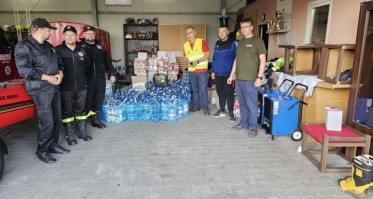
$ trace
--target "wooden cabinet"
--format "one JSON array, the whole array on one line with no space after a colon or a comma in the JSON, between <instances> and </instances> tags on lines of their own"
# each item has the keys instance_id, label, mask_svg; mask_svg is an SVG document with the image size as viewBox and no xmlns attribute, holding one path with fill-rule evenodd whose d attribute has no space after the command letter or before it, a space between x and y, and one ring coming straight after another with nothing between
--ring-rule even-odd
<instances>
[{"instance_id":1,"label":"wooden cabinet","mask_svg":"<svg viewBox=\"0 0 373 199\"><path fill-rule=\"evenodd\" d=\"M133 72L133 61L137 56L138 52L145 52L153 54L156 54L159 48L158 35L158 25L154 24L123 24L124 42L124 54L126 69L126 73Z\"/></svg>"},{"instance_id":2,"label":"wooden cabinet","mask_svg":"<svg viewBox=\"0 0 373 199\"><path fill-rule=\"evenodd\" d=\"M159 49L162 51L183 51L183 46L184 44L187 40L185 33L186 28L189 26L193 26L196 31L196 37L205 39L206 41L206 24L184 24L180 25L180 24L175 25L167 24L163 24L159 25Z\"/></svg>"},{"instance_id":3,"label":"wooden cabinet","mask_svg":"<svg viewBox=\"0 0 373 199\"><path fill-rule=\"evenodd\" d=\"M346 115L348 104L348 98L350 90L350 84L342 84L342 85L327 83L328 82L319 81L313 90L312 96L308 97L304 97L304 101L308 105L303 105L302 114L301 124L308 123L324 123L326 114L325 107L332 106L339 107L343 110L342 122L345 123L346 119ZM294 95L297 99L302 94L304 90L296 89L294 91Z\"/></svg>"},{"instance_id":4,"label":"wooden cabinet","mask_svg":"<svg viewBox=\"0 0 373 199\"><path fill-rule=\"evenodd\" d=\"M365 134L373 135L372 125L373 113L372 115L373 81L373 11L373 1L368 1L366 2L362 2L360 6L360 11L357 35L354 58L351 91L349 96L349 100L347 118L347 125ZM370 154L373 155L373 145L371 145Z\"/></svg>"}]
</instances>

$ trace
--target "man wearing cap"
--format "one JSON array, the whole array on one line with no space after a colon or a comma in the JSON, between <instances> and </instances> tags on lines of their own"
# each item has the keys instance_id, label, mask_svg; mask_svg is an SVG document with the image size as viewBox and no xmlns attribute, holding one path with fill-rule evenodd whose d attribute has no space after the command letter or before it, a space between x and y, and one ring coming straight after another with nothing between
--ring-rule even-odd
<instances>
[{"instance_id":1,"label":"man wearing cap","mask_svg":"<svg viewBox=\"0 0 373 199\"><path fill-rule=\"evenodd\" d=\"M52 29L56 31L56 28L51 26L46 19L38 18L33 20L30 28L31 36L19 42L15 48L15 57L18 70L21 77L26 78L25 87L26 91L32 98L36 108L39 121L38 129L37 148L36 154L38 159L46 163L53 163L57 160L50 154L53 153L65 154L71 152L65 149L58 144L59 133L61 125L61 101L59 89L59 85L63 78L63 66L52 45L48 41Z\"/></svg>"},{"instance_id":2,"label":"man wearing cap","mask_svg":"<svg viewBox=\"0 0 373 199\"><path fill-rule=\"evenodd\" d=\"M83 29L84 33L80 44L86 49L91 58L90 62L90 66L87 72L87 85L88 83L87 94L86 109L89 116L94 115L91 121L92 127L97 127L101 129L106 127L100 119L100 111L103 104L105 92L105 72L108 71L109 72L110 80L113 84L116 80L115 76L116 72L112 64L112 60L108 52L95 38L96 33L94 27L88 25Z\"/></svg>"},{"instance_id":3,"label":"man wearing cap","mask_svg":"<svg viewBox=\"0 0 373 199\"><path fill-rule=\"evenodd\" d=\"M85 107L87 92L87 85L86 72L89 67L90 61L85 49L81 45L77 43L77 31L73 26L67 25L63 31L63 43L56 48L57 53L61 59L64 66L64 77L61 83L60 87L62 110L62 124L65 126L67 143L70 145L77 144L74 133L74 120L78 125L79 129L77 133L79 139L83 139L84 141L88 141L92 139L88 134L86 128L86 119L87 119Z\"/></svg>"}]
</instances>

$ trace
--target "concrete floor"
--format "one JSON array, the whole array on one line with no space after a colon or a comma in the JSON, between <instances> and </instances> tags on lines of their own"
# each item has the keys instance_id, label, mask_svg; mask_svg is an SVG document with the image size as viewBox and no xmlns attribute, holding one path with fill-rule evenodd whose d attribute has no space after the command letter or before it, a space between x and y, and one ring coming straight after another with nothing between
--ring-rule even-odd
<instances>
[{"instance_id":1,"label":"concrete floor","mask_svg":"<svg viewBox=\"0 0 373 199\"><path fill-rule=\"evenodd\" d=\"M235 123L230 122L227 117L219 118L207 117L200 111L174 123L164 122L139 121L108 125L105 131L90 127L89 131L94 139L87 142L79 140L77 146L68 146L61 133L60 144L72 151L66 155L55 155L57 162L53 164L46 164L37 160L34 153L36 148L36 120L30 120L12 127L13 133L4 138L10 154L5 156L5 169L0 185L0 199L13 199L88 198L149 199L153 198L172 199L210 199L283 198L321 198L330 199L353 198L338 188L337 179L350 175L349 173L321 174L318 170L305 156L298 152L298 148L302 143L292 141L289 136L277 136L274 141L260 129L257 137L251 138L230 129ZM217 110L212 108L212 114Z\"/></svg>"}]
</instances>

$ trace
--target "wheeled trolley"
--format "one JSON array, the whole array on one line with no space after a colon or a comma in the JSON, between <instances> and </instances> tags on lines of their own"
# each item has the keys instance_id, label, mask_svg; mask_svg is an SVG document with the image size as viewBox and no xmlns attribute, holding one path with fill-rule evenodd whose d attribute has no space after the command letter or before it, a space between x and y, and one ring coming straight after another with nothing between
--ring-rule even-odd
<instances>
[{"instance_id":1,"label":"wheeled trolley","mask_svg":"<svg viewBox=\"0 0 373 199\"><path fill-rule=\"evenodd\" d=\"M295 141L300 141L302 138L302 132L299 128L299 121L301 113L301 107L300 103L304 105L303 98L308 89L308 86L298 83L293 86L290 92L283 96L267 97L264 98L264 124L263 126L267 133L271 134L274 141L274 135L291 135L291 139ZM304 87L305 89L299 99L290 96L296 87Z\"/></svg>"},{"instance_id":2,"label":"wheeled trolley","mask_svg":"<svg viewBox=\"0 0 373 199\"><path fill-rule=\"evenodd\" d=\"M259 124L263 127L264 123L264 107L265 109L264 102L264 98L266 97L270 97L283 96L287 94L290 90L292 87L294 83L294 81L288 79L284 79L280 85L278 86L277 90L272 90L271 86L270 85L270 89L260 89L258 93L259 106L259 110L258 123ZM285 92L281 92L280 89L284 84L286 81L290 82L290 86L288 88Z\"/></svg>"}]
</instances>

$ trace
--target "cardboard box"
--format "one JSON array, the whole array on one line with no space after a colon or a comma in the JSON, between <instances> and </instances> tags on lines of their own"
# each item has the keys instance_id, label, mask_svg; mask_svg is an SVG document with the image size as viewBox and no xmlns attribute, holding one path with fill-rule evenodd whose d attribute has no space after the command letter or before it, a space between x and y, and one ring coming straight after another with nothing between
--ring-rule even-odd
<instances>
[{"instance_id":1,"label":"cardboard box","mask_svg":"<svg viewBox=\"0 0 373 199\"><path fill-rule=\"evenodd\" d=\"M147 80L147 76L145 75L138 75L136 76L131 76L132 85L132 89L133 88L137 91L142 91L146 90L146 87L145 87Z\"/></svg>"},{"instance_id":2,"label":"cardboard box","mask_svg":"<svg viewBox=\"0 0 373 199\"><path fill-rule=\"evenodd\" d=\"M147 53L145 52L138 52L138 58L143 59L147 59Z\"/></svg>"},{"instance_id":3,"label":"cardboard box","mask_svg":"<svg viewBox=\"0 0 373 199\"><path fill-rule=\"evenodd\" d=\"M166 57L167 56L167 52L165 51L157 51L157 57Z\"/></svg>"},{"instance_id":4,"label":"cardboard box","mask_svg":"<svg viewBox=\"0 0 373 199\"><path fill-rule=\"evenodd\" d=\"M135 58L134 61L134 73L138 75L146 75L146 72L147 60L142 58Z\"/></svg>"},{"instance_id":5,"label":"cardboard box","mask_svg":"<svg viewBox=\"0 0 373 199\"><path fill-rule=\"evenodd\" d=\"M157 75L157 71L149 71L147 74L147 80L148 82L152 81L153 83L153 78L156 73Z\"/></svg>"},{"instance_id":6,"label":"cardboard box","mask_svg":"<svg viewBox=\"0 0 373 199\"><path fill-rule=\"evenodd\" d=\"M171 80L177 80L177 74L168 73L168 79Z\"/></svg>"},{"instance_id":7,"label":"cardboard box","mask_svg":"<svg viewBox=\"0 0 373 199\"><path fill-rule=\"evenodd\" d=\"M175 52L168 52L167 55L169 62L170 63L176 63L176 56Z\"/></svg>"},{"instance_id":8,"label":"cardboard box","mask_svg":"<svg viewBox=\"0 0 373 199\"><path fill-rule=\"evenodd\" d=\"M148 59L148 64L151 65L157 65L157 61L158 63L157 59L150 58L152 59Z\"/></svg>"},{"instance_id":9,"label":"cardboard box","mask_svg":"<svg viewBox=\"0 0 373 199\"><path fill-rule=\"evenodd\" d=\"M327 130L334 131L341 131L342 129L342 112L343 112L341 108L339 107L326 107L326 117L325 125Z\"/></svg>"},{"instance_id":10,"label":"cardboard box","mask_svg":"<svg viewBox=\"0 0 373 199\"><path fill-rule=\"evenodd\" d=\"M168 74L167 73L167 68L163 67L165 66L159 66L158 64L158 73Z\"/></svg>"}]
</instances>

